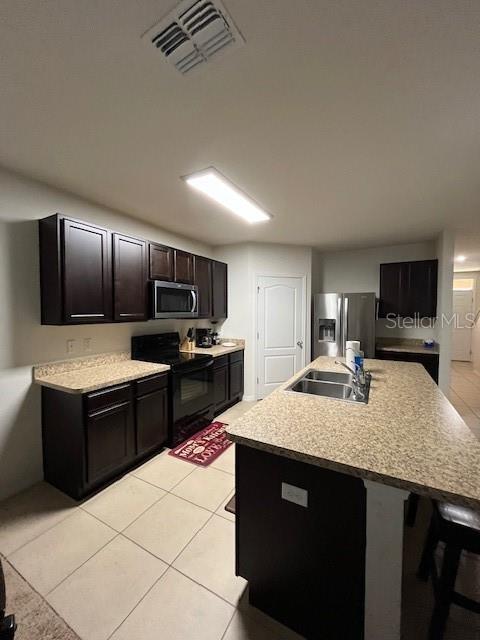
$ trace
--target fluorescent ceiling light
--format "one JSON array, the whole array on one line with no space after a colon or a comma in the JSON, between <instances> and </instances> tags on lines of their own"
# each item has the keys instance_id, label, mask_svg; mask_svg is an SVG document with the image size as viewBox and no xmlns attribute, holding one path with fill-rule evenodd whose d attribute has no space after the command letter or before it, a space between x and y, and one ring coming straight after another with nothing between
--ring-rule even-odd
<instances>
[{"instance_id":1,"label":"fluorescent ceiling light","mask_svg":"<svg viewBox=\"0 0 480 640\"><path fill-rule=\"evenodd\" d=\"M460 255L455 258L455 260L458 262L465 262L466 260L466 256L462 255Z\"/></svg>"},{"instance_id":2,"label":"fluorescent ceiling light","mask_svg":"<svg viewBox=\"0 0 480 640\"><path fill-rule=\"evenodd\" d=\"M250 223L260 222L270 220L272 216L259 207L251 198L246 195L218 171L213 166L205 170L183 177L187 184L201 192L225 207L235 214L241 217Z\"/></svg>"}]
</instances>

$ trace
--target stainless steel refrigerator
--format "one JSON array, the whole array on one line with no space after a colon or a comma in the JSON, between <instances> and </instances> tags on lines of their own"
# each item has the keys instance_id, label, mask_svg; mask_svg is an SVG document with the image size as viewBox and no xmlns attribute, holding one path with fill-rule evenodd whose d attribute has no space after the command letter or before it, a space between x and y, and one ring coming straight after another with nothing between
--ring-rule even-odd
<instances>
[{"instance_id":1,"label":"stainless steel refrigerator","mask_svg":"<svg viewBox=\"0 0 480 640\"><path fill-rule=\"evenodd\" d=\"M359 340L361 349L366 357L375 358L375 331L376 309L376 293L327 293L327 294L314 294L312 337L313 341L312 352L313 358L323 355L335 357L345 356L345 343L349 340Z\"/></svg>"}]
</instances>

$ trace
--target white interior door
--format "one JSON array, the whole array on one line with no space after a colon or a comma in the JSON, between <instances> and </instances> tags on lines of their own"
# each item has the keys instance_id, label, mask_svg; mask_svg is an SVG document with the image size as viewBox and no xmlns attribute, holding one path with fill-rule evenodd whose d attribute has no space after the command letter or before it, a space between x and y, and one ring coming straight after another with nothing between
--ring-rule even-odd
<instances>
[{"instance_id":1,"label":"white interior door","mask_svg":"<svg viewBox=\"0 0 480 640\"><path fill-rule=\"evenodd\" d=\"M280 384L292 376L305 365L306 328L305 317L305 283L303 277L284 277L258 276L257 284L257 399L264 398Z\"/></svg>"},{"instance_id":2,"label":"white interior door","mask_svg":"<svg viewBox=\"0 0 480 640\"><path fill-rule=\"evenodd\" d=\"M471 361L472 335L471 322L467 316L473 312L473 290L466 291L453 291L453 310L456 315L456 319L454 327L452 331L452 360L465 361Z\"/></svg>"}]
</instances>

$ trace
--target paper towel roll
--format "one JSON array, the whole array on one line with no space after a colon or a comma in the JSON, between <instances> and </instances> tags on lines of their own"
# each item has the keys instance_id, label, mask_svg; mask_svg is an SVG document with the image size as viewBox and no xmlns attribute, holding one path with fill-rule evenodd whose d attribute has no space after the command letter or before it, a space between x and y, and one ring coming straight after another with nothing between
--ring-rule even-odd
<instances>
[{"instance_id":1,"label":"paper towel roll","mask_svg":"<svg viewBox=\"0 0 480 640\"><path fill-rule=\"evenodd\" d=\"M351 369L355 371L355 356L360 350L360 341L347 341L346 344L345 355L346 359L346 363Z\"/></svg>"}]
</instances>

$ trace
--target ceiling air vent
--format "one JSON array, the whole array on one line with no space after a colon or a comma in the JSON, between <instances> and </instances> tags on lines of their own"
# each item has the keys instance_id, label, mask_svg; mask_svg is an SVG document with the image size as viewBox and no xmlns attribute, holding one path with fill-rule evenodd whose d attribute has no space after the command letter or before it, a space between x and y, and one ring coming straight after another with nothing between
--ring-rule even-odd
<instances>
[{"instance_id":1,"label":"ceiling air vent","mask_svg":"<svg viewBox=\"0 0 480 640\"><path fill-rule=\"evenodd\" d=\"M245 44L243 38L220 0L184 0L162 20L146 32L142 37L161 54L183 74L188 72L208 61L215 55L235 49Z\"/></svg>"}]
</instances>

